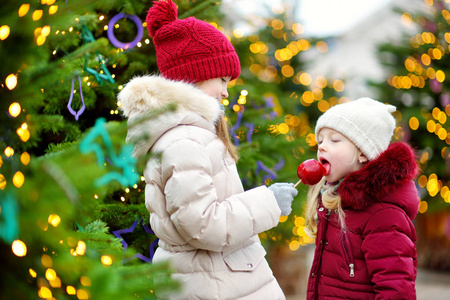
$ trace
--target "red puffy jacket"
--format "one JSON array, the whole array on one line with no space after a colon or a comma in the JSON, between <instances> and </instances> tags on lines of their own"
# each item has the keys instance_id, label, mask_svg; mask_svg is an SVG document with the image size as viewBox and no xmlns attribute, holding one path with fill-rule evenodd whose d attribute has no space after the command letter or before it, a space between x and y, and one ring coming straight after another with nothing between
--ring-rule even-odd
<instances>
[{"instance_id":1,"label":"red puffy jacket","mask_svg":"<svg viewBox=\"0 0 450 300\"><path fill-rule=\"evenodd\" d=\"M397 142L391 144L388 149L361 169L348 175L338 187L346 217L347 230L341 230L337 214L328 210L320 203L318 210L318 231L315 254L308 282L307 299L416 299L415 285L417 261L416 246L416 233L412 221L418 213L419 200L413 179L417 174L418 169L413 150L405 143Z\"/></svg>"}]
</instances>

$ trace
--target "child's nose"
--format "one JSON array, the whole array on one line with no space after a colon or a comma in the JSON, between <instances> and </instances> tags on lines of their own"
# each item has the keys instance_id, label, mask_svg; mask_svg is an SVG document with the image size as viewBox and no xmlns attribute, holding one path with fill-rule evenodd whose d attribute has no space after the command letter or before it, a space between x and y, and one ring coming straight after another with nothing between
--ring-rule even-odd
<instances>
[{"instance_id":1,"label":"child's nose","mask_svg":"<svg viewBox=\"0 0 450 300\"><path fill-rule=\"evenodd\" d=\"M222 91L222 98L228 98L229 95L227 89L226 89Z\"/></svg>"}]
</instances>

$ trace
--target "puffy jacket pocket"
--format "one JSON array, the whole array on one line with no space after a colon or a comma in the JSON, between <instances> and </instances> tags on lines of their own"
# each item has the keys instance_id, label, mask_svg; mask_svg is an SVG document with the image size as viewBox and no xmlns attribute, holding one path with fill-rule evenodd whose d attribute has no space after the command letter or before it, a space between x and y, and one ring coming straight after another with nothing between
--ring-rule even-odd
<instances>
[{"instance_id":1,"label":"puffy jacket pocket","mask_svg":"<svg viewBox=\"0 0 450 300\"><path fill-rule=\"evenodd\" d=\"M266 254L266 252L262 245L258 243L254 243L246 247L235 251L231 253L224 253L223 258L225 262L230 269L234 271L253 271L263 258Z\"/></svg>"}]
</instances>

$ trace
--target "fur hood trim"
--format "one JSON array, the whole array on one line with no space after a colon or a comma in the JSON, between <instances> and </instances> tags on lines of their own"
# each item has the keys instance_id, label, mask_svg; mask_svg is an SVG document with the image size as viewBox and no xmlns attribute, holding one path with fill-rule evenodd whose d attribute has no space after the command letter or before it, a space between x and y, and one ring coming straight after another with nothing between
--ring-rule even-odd
<instances>
[{"instance_id":1,"label":"fur hood trim","mask_svg":"<svg viewBox=\"0 0 450 300\"><path fill-rule=\"evenodd\" d=\"M415 154L412 148L407 144L403 142L396 142L390 144L387 150L375 159L369 162L361 169L348 175L339 186L338 192L343 202L344 206L348 206L356 210L364 210L375 202L379 202L383 197L388 196L392 193L399 187L414 179L418 173L418 167ZM395 203L394 200L388 202Z\"/></svg>"},{"instance_id":2,"label":"fur hood trim","mask_svg":"<svg viewBox=\"0 0 450 300\"><path fill-rule=\"evenodd\" d=\"M180 81L175 81L167 79L161 76L150 75L136 77L129 81L118 95L118 99L121 103L121 109L124 115L129 118L158 109L162 109L173 103L177 104L177 111L188 111L196 113L202 116L208 121L212 123L216 122L221 113L220 105L216 99L208 95L196 87L192 84Z\"/></svg>"}]
</instances>

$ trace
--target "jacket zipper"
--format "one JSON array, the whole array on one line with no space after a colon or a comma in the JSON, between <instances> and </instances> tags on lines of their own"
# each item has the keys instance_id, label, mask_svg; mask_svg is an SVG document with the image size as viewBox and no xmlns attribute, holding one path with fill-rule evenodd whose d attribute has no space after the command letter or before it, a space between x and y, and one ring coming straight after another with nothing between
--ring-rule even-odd
<instances>
[{"instance_id":1,"label":"jacket zipper","mask_svg":"<svg viewBox=\"0 0 450 300\"><path fill-rule=\"evenodd\" d=\"M350 270L349 271L349 276L353 278L355 274L354 273L355 269L354 271L355 264L354 266L354 261L351 249L351 246L347 235L347 231L345 230L343 230L342 238L343 240L343 247L345 258Z\"/></svg>"}]
</instances>

